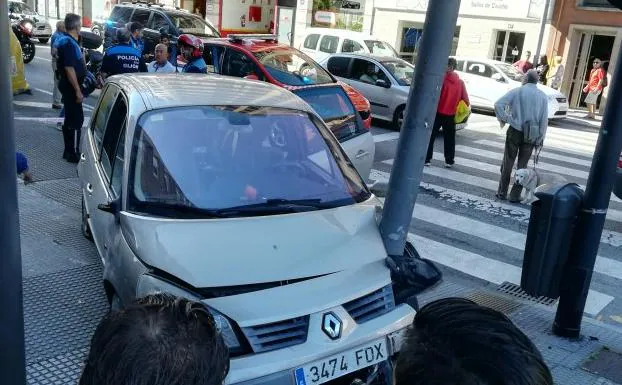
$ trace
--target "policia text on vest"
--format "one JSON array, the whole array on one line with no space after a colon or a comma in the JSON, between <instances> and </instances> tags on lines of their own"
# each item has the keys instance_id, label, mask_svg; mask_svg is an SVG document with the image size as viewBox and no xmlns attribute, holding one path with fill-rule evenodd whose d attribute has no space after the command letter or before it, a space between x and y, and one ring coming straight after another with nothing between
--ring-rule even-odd
<instances>
[{"instance_id":1,"label":"policia text on vest","mask_svg":"<svg viewBox=\"0 0 622 385\"><path fill-rule=\"evenodd\" d=\"M115 45L107 50L104 55L101 71L105 73L109 76L118 74L138 72L147 72L147 68L142 56L138 50L129 45Z\"/></svg>"}]
</instances>

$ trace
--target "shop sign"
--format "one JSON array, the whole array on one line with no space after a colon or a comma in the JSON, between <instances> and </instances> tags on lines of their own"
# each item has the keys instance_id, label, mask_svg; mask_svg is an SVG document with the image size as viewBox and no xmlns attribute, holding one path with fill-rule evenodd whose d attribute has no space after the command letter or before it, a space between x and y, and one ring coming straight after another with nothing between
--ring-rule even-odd
<instances>
[{"instance_id":1,"label":"shop sign","mask_svg":"<svg viewBox=\"0 0 622 385\"><path fill-rule=\"evenodd\" d=\"M315 14L314 18L316 22L320 23L333 24L336 22L336 17L335 13L331 12L323 11L317 11Z\"/></svg>"},{"instance_id":2,"label":"shop sign","mask_svg":"<svg viewBox=\"0 0 622 385\"><path fill-rule=\"evenodd\" d=\"M460 10L460 15L484 16L489 17L520 17L527 18L530 10L531 4L535 0L462 0ZM425 12L428 6L429 0L385 0L384 6L390 7L394 4L395 8L421 11Z\"/></svg>"}]
</instances>

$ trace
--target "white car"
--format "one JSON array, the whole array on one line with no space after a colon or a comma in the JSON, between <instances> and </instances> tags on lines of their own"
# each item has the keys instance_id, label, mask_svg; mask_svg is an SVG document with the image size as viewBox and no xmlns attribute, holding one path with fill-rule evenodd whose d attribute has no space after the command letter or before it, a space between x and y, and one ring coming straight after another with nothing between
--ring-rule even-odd
<instances>
[{"instance_id":1,"label":"white car","mask_svg":"<svg viewBox=\"0 0 622 385\"><path fill-rule=\"evenodd\" d=\"M350 383L356 378L365 383L378 373L390 373L393 361L400 348L403 332L413 322L414 308L398 299L406 296L393 285L377 223L379 202L371 193L332 133L312 107L286 89L264 82L215 75L129 74L109 77L82 140L78 169L82 190L82 228L85 236L93 240L103 264L104 287L112 308L119 308L139 297L156 292L165 292L202 302L213 315L229 349L232 365L225 384L265 385L317 385L337 379Z\"/></svg>"},{"instance_id":2,"label":"white car","mask_svg":"<svg viewBox=\"0 0 622 385\"><path fill-rule=\"evenodd\" d=\"M457 70L461 78L465 83L472 107L475 109L486 110L494 110L494 105L496 101L510 90L520 86L524 74L509 63L482 58L460 57L454 57L457 61ZM568 101L566 96L560 92L550 87L538 84L538 88L544 92L548 98L548 105L549 119L557 119L566 117L569 107Z\"/></svg>"},{"instance_id":3,"label":"white car","mask_svg":"<svg viewBox=\"0 0 622 385\"><path fill-rule=\"evenodd\" d=\"M318 62L325 60L328 56L334 53L366 53L381 56L393 57L397 58L399 55L395 49L388 43L368 34L348 30L328 28L310 28L306 30L305 38L298 48L303 52L310 56Z\"/></svg>"}]
</instances>

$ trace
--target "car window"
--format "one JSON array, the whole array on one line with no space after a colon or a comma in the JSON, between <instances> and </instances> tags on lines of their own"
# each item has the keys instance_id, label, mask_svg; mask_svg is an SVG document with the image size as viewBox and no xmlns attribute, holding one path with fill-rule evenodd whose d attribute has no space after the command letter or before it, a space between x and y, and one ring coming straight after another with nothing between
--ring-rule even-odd
<instances>
[{"instance_id":1,"label":"car window","mask_svg":"<svg viewBox=\"0 0 622 385\"><path fill-rule=\"evenodd\" d=\"M126 123L126 119L122 125L117 146L116 151L113 162L113 166L111 178L111 189L116 198L120 195L123 179L123 168L125 161L125 143Z\"/></svg>"},{"instance_id":2,"label":"car window","mask_svg":"<svg viewBox=\"0 0 622 385\"><path fill-rule=\"evenodd\" d=\"M337 47L339 42L339 38L335 36L328 35L324 35L326 36L323 36L320 43L319 50L323 52L332 54L337 52Z\"/></svg>"},{"instance_id":3,"label":"car window","mask_svg":"<svg viewBox=\"0 0 622 385\"><path fill-rule=\"evenodd\" d=\"M471 74L480 76L488 78L492 77L495 72L492 67L486 64L477 62L468 62L465 72Z\"/></svg>"},{"instance_id":4,"label":"car window","mask_svg":"<svg viewBox=\"0 0 622 385\"><path fill-rule=\"evenodd\" d=\"M11 13L16 13L28 15L34 15L35 13L29 6L24 3L16 2L10 2L9 4L9 8Z\"/></svg>"},{"instance_id":5,"label":"car window","mask_svg":"<svg viewBox=\"0 0 622 385\"><path fill-rule=\"evenodd\" d=\"M170 25L167 18L166 18L161 14L157 12L154 12L153 15L152 19L151 19L149 28L158 31L162 28L164 28L168 31L170 32Z\"/></svg>"},{"instance_id":6,"label":"car window","mask_svg":"<svg viewBox=\"0 0 622 385\"><path fill-rule=\"evenodd\" d=\"M399 57L398 53L395 50L391 45L385 42L377 40L365 40L365 43L371 53L378 56L382 56Z\"/></svg>"},{"instance_id":7,"label":"car window","mask_svg":"<svg viewBox=\"0 0 622 385\"><path fill-rule=\"evenodd\" d=\"M390 80L389 80L384 72L380 67L373 62L363 59L354 59L352 67L352 79L362 82L375 85L377 80L384 80L390 84Z\"/></svg>"},{"instance_id":8,"label":"car window","mask_svg":"<svg viewBox=\"0 0 622 385\"><path fill-rule=\"evenodd\" d=\"M107 121L114 103L118 91L115 86L109 85L102 93L99 106L92 124L91 128L95 142L96 150L98 154L101 150L101 146Z\"/></svg>"},{"instance_id":9,"label":"car window","mask_svg":"<svg viewBox=\"0 0 622 385\"><path fill-rule=\"evenodd\" d=\"M306 37L306 38L303 44L304 48L315 50L316 49L320 34L311 34Z\"/></svg>"},{"instance_id":10,"label":"car window","mask_svg":"<svg viewBox=\"0 0 622 385\"><path fill-rule=\"evenodd\" d=\"M347 57L334 56L329 59L327 63L327 68L329 72L336 76L348 78L348 68L351 59Z\"/></svg>"},{"instance_id":11,"label":"car window","mask_svg":"<svg viewBox=\"0 0 622 385\"><path fill-rule=\"evenodd\" d=\"M253 52L254 56L268 73L278 81L284 84L294 86L303 86L308 85L333 83L333 79L326 70L302 52L288 47L276 46L273 48L268 48Z\"/></svg>"},{"instance_id":12,"label":"car window","mask_svg":"<svg viewBox=\"0 0 622 385\"><path fill-rule=\"evenodd\" d=\"M118 6L114 7L110 15L109 20L119 23L126 23L130 21L130 18L132 14L133 9L129 7L125 7Z\"/></svg>"},{"instance_id":13,"label":"car window","mask_svg":"<svg viewBox=\"0 0 622 385\"><path fill-rule=\"evenodd\" d=\"M363 52L365 51L363 46L357 42L349 39L344 39L341 50L341 52Z\"/></svg>"},{"instance_id":14,"label":"car window","mask_svg":"<svg viewBox=\"0 0 622 385\"><path fill-rule=\"evenodd\" d=\"M150 15L150 11L145 9L137 8L136 8L133 13L131 19L132 22L139 22L143 27L148 25L148 23Z\"/></svg>"},{"instance_id":15,"label":"car window","mask_svg":"<svg viewBox=\"0 0 622 385\"><path fill-rule=\"evenodd\" d=\"M112 174L112 167L117 149L117 145L119 142L119 137L123 127L125 127L125 123L127 115L127 104L123 95L119 94L115 102L106 126L106 130L104 136L100 160L103 170L108 177Z\"/></svg>"},{"instance_id":16,"label":"car window","mask_svg":"<svg viewBox=\"0 0 622 385\"><path fill-rule=\"evenodd\" d=\"M464 71L464 65L465 61L463 60L457 60L457 65L456 70L459 71Z\"/></svg>"},{"instance_id":17,"label":"car window","mask_svg":"<svg viewBox=\"0 0 622 385\"><path fill-rule=\"evenodd\" d=\"M202 37L220 37L219 33L212 25L207 23L201 18L195 15L175 12L166 13L177 30L181 29L185 33L191 34Z\"/></svg>"},{"instance_id":18,"label":"car window","mask_svg":"<svg viewBox=\"0 0 622 385\"><path fill-rule=\"evenodd\" d=\"M222 56L224 51L224 47L218 46L209 45L205 45L203 55L204 60L206 61L208 72L213 73L221 73L222 68L220 68L222 60Z\"/></svg>"},{"instance_id":19,"label":"car window","mask_svg":"<svg viewBox=\"0 0 622 385\"><path fill-rule=\"evenodd\" d=\"M253 75L257 76L259 80L266 80L262 72L251 58L244 53L233 49L228 49L225 56L222 73L225 75L243 78L247 76Z\"/></svg>"},{"instance_id":20,"label":"car window","mask_svg":"<svg viewBox=\"0 0 622 385\"><path fill-rule=\"evenodd\" d=\"M414 72L414 66L406 61L397 58L392 60L383 60L381 63L385 68L395 79L400 85L405 86L409 86L411 85Z\"/></svg>"},{"instance_id":21,"label":"car window","mask_svg":"<svg viewBox=\"0 0 622 385\"><path fill-rule=\"evenodd\" d=\"M132 148L128 197L128 210L163 216L217 217L221 216L236 217L252 215L270 215L350 205L368 199L370 195L360 177L352 174L352 168L336 140L319 121L304 112L274 107L236 106L189 106L147 112L140 118ZM176 122L177 130L170 130L171 122ZM283 206L278 202L293 202ZM254 206L265 211L252 210Z\"/></svg>"}]
</instances>

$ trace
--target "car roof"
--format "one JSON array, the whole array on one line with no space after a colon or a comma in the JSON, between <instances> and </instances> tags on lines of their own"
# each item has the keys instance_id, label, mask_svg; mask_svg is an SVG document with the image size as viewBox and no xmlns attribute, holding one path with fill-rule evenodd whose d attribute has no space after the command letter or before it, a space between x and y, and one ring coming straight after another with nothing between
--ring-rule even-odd
<instances>
[{"instance_id":1,"label":"car roof","mask_svg":"<svg viewBox=\"0 0 622 385\"><path fill-rule=\"evenodd\" d=\"M117 85L129 95L136 93L141 97L148 109L155 109L184 106L209 105L245 105L269 107L279 107L309 112L313 112L312 108L297 96L283 88L264 82L210 74L178 74L174 73L166 74L133 73L111 76L108 80Z\"/></svg>"},{"instance_id":2,"label":"car roof","mask_svg":"<svg viewBox=\"0 0 622 385\"><path fill-rule=\"evenodd\" d=\"M238 40L233 40L229 38L210 38L203 41L206 43L213 43L228 46L234 46L250 52L256 52L261 51L268 48L280 48L286 51L301 52L287 44L275 42L275 41L260 39L251 39L244 38L242 41Z\"/></svg>"},{"instance_id":3,"label":"car roof","mask_svg":"<svg viewBox=\"0 0 622 385\"><path fill-rule=\"evenodd\" d=\"M480 62L486 64L511 64L505 62L491 59L487 58L478 57L464 56L452 56L453 58L457 60L474 61Z\"/></svg>"},{"instance_id":4,"label":"car roof","mask_svg":"<svg viewBox=\"0 0 622 385\"><path fill-rule=\"evenodd\" d=\"M374 55L370 53L364 52L360 52L356 53L342 53L332 54L331 57L336 56L350 57L357 58L355 57L362 58L366 58L373 59L380 62L389 61L404 61L403 59L390 56L386 56Z\"/></svg>"},{"instance_id":5,"label":"car roof","mask_svg":"<svg viewBox=\"0 0 622 385\"><path fill-rule=\"evenodd\" d=\"M159 10L164 11L168 13L176 13L186 15L192 15L189 11L179 7L173 7L167 6L163 4L155 4L140 2L122 2L113 6L116 7L122 7L139 8L143 8L153 10Z\"/></svg>"},{"instance_id":6,"label":"car roof","mask_svg":"<svg viewBox=\"0 0 622 385\"><path fill-rule=\"evenodd\" d=\"M368 38L370 37L376 40L380 40L375 36L361 32L343 29L329 28L309 28L305 30L305 36L312 34L329 34L334 36L345 37L349 37Z\"/></svg>"}]
</instances>

